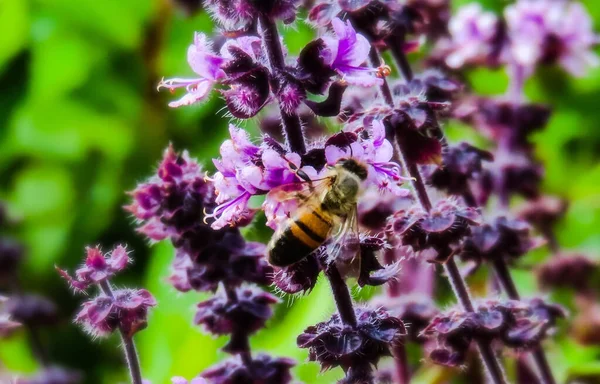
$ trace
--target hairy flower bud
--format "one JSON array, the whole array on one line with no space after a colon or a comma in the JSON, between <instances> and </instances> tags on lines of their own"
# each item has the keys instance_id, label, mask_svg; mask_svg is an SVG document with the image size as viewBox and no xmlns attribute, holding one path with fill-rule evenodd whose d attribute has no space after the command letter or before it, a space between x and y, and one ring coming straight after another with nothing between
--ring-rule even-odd
<instances>
[{"instance_id":1,"label":"hairy flower bud","mask_svg":"<svg viewBox=\"0 0 600 384\"><path fill-rule=\"evenodd\" d=\"M346 372L354 366L371 365L376 365L380 358L390 355L389 347L394 343L400 342L400 338L406 333L404 325L399 319L392 317L384 310L372 310L356 308L355 312L358 323L356 327L352 327L343 323L338 314L334 314L329 320L307 328L302 334L298 336L297 343L299 348L309 348L309 360L319 362L323 371L340 365Z\"/></svg>"},{"instance_id":2,"label":"hairy flower bud","mask_svg":"<svg viewBox=\"0 0 600 384\"><path fill-rule=\"evenodd\" d=\"M291 368L296 364L293 360L286 358L277 358L264 354L260 354L252 359L249 365L244 362L238 357L230 358L219 364L204 371L200 376L206 379L212 384L286 384L292 382Z\"/></svg>"},{"instance_id":3,"label":"hairy flower bud","mask_svg":"<svg viewBox=\"0 0 600 384\"><path fill-rule=\"evenodd\" d=\"M91 300L84 303L82 308L75 318L75 322L82 325L83 329L94 337L106 336L119 329L123 332L125 336L130 338L136 333L146 327L147 323L148 308L156 306L156 302L152 295L147 290L141 289L136 290L132 289L122 289L113 292L113 297L105 295L100 295Z\"/></svg>"}]
</instances>

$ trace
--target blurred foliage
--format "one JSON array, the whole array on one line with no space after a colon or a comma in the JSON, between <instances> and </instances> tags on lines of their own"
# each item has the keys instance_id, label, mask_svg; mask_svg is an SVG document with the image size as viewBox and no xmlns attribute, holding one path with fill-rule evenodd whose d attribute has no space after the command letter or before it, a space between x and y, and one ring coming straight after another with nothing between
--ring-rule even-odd
<instances>
[{"instance_id":1,"label":"blurred foliage","mask_svg":"<svg viewBox=\"0 0 600 384\"><path fill-rule=\"evenodd\" d=\"M180 295L164 282L173 251L166 243L150 249L134 231L130 220L120 208L127 200L125 192L149 174L169 141L179 149L186 148L209 166L227 132L221 101L216 96L201 106L172 110L165 108L170 95L157 93L155 87L160 77L191 74L184 55L195 31L212 31L211 19L203 12L190 17L167 0L0 0L0 84L0 199L9 201L14 215L22 219L18 234L29 249L23 277L28 289L49 295L60 305L63 321L58 328L43 335L54 362L85 371L88 383L112 383L126 381L116 340L92 342L69 322L81 298L71 296L52 268L55 263L69 267L79 262L86 244L102 244L105 248L124 242L134 251L135 265L117 281L118 286L143 285L155 294L160 304L151 317L149 328L137 336L145 376L155 384L166 382L171 375L193 376L225 355L217 350L225 341L208 337L192 324L194 304L202 298L196 294ZM536 136L537 154L546 166L545 190L570 199L572 208L559 226L559 241L566 247L579 247L600 257L600 135L597 130L600 125L600 68L593 71L584 79L571 80L559 71L548 68L527 83L527 94L531 99L557 106L548 129ZM300 362L295 372L299 380L311 383L332 383L340 372L318 373L317 364L305 364L306 352L295 347L295 339L304 327L328 317L334 307L326 284L322 280L310 295L300 298L284 298L268 328L252 339L253 348L295 358ZM599 349L581 347L563 336L566 328L555 342L548 343L552 365L562 381L570 374L600 374ZM37 369L22 334L0 344L0 359L10 371L31 372ZM469 75L476 91L490 95L503 93L508 79L502 71L477 70ZM284 36L290 52L297 53L313 33L302 21L285 29ZM526 266L545 258L545 251L534 252L515 273L520 290L535 295L537 288ZM451 140L473 139L472 129L452 123L447 126ZM434 382L445 370L431 367L418 370L416 382ZM585 0L586 5L600 27L600 5L594 0ZM498 10L505 2L482 0L486 7ZM553 295L555 299L569 306L569 293ZM410 358L416 362L420 358L416 349ZM245 126L255 130L251 121ZM455 1L456 6L469 1Z\"/></svg>"}]
</instances>

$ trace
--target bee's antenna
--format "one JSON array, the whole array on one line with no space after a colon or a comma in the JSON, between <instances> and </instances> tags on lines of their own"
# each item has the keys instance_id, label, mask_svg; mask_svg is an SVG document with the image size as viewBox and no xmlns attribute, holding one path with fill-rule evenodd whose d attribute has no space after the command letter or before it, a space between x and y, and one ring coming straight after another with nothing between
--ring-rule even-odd
<instances>
[{"instance_id":1,"label":"bee's antenna","mask_svg":"<svg viewBox=\"0 0 600 384\"><path fill-rule=\"evenodd\" d=\"M311 182L312 181L308 175L302 170L297 167L297 166L284 156L282 154L283 159L287 162L290 167L299 178L307 182Z\"/></svg>"}]
</instances>

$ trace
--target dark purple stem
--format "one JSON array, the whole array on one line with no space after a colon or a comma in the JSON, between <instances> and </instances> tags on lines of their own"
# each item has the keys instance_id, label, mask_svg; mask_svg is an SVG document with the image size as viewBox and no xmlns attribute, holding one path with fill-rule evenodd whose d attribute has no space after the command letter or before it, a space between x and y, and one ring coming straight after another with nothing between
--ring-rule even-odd
<instances>
[{"instance_id":1,"label":"dark purple stem","mask_svg":"<svg viewBox=\"0 0 600 384\"><path fill-rule=\"evenodd\" d=\"M423 208L428 211L432 209L432 204L429 198L426 187L417 164L410 162L403 154L406 150L403 145L402 137L396 134L396 151L403 168L413 179L412 183L415 196ZM474 312L474 308L472 303L464 281L453 258L451 256L448 261L444 264L448 278L453 288L454 292L462 307L467 311ZM477 343L480 354L489 376L493 383L498 384L505 384L506 380L501 366L493 352L491 346L488 342L478 341ZM404 74L408 78L412 78L412 71L408 71Z\"/></svg>"},{"instance_id":2,"label":"dark purple stem","mask_svg":"<svg viewBox=\"0 0 600 384\"><path fill-rule=\"evenodd\" d=\"M401 32L390 36L385 41L391 52L404 78L407 82L411 81L414 77L413 72L406 56L403 48L405 40L405 33Z\"/></svg>"},{"instance_id":3,"label":"dark purple stem","mask_svg":"<svg viewBox=\"0 0 600 384\"><path fill-rule=\"evenodd\" d=\"M387 105L391 107L394 105L393 98L389 85L386 79L382 78L383 82L380 88L381 93ZM382 64L381 59L375 47L371 47L369 54L369 58L373 67L376 68Z\"/></svg>"},{"instance_id":4,"label":"dark purple stem","mask_svg":"<svg viewBox=\"0 0 600 384\"><path fill-rule=\"evenodd\" d=\"M132 382L132 384L142 384L142 379L141 372L138 355L135 344L133 340L130 336L125 333L120 326L119 329L123 345L125 357L126 359ZM114 298L113 292L111 287L108 281L102 281L99 285L100 288L105 295L109 297Z\"/></svg>"},{"instance_id":5,"label":"dark purple stem","mask_svg":"<svg viewBox=\"0 0 600 384\"><path fill-rule=\"evenodd\" d=\"M454 259L451 256L448 261L444 264L445 270L454 292L464 310L468 312L474 312L474 308L467 288ZM491 381L496 384L503 384L507 383L503 370L497 359L489 342L482 340L477 340L478 349L488 375Z\"/></svg>"},{"instance_id":6,"label":"dark purple stem","mask_svg":"<svg viewBox=\"0 0 600 384\"><path fill-rule=\"evenodd\" d=\"M253 368L252 361L252 356L250 348L249 340L247 334L244 332L243 336L237 337L237 339L244 338L243 341L244 346L242 351L238 353L242 361L248 370L251 372ZM238 296L235 287L230 286L225 284L225 292L227 297L229 301L234 303L238 301ZM236 335L231 336L236 338Z\"/></svg>"},{"instance_id":7,"label":"dark purple stem","mask_svg":"<svg viewBox=\"0 0 600 384\"><path fill-rule=\"evenodd\" d=\"M349 289L334 263L332 263L324 270L330 284L336 305L338 312L343 323L349 325L353 328L357 326L357 321Z\"/></svg>"},{"instance_id":8,"label":"dark purple stem","mask_svg":"<svg viewBox=\"0 0 600 384\"><path fill-rule=\"evenodd\" d=\"M283 71L285 67L285 61L276 24L270 17L263 14L259 17L260 32L264 48L267 54L272 74L277 77L279 72ZM306 153L306 148L301 125L301 121L297 113L290 114L286 112L281 103L279 103L282 125L286 137L291 151L301 154Z\"/></svg>"},{"instance_id":9,"label":"dark purple stem","mask_svg":"<svg viewBox=\"0 0 600 384\"><path fill-rule=\"evenodd\" d=\"M493 262L494 269L498 279L509 298L513 300L520 300L520 296L512 278L505 260L501 259L498 259ZM538 346L531 352L543 384L554 384L556 383L544 352L540 346Z\"/></svg>"},{"instance_id":10,"label":"dark purple stem","mask_svg":"<svg viewBox=\"0 0 600 384\"><path fill-rule=\"evenodd\" d=\"M418 200L421 206L427 211L431 210L432 206L431 202L428 196L427 190L421 174L418 168L418 165L410 161L403 155L406 151L401 135L396 134L397 153L403 168L410 176L412 179L412 184L415 196Z\"/></svg>"},{"instance_id":11,"label":"dark purple stem","mask_svg":"<svg viewBox=\"0 0 600 384\"><path fill-rule=\"evenodd\" d=\"M410 368L408 362L406 350L405 346L401 343L397 343L394 347L392 351L395 362L397 384L406 384L410 383L411 377Z\"/></svg>"}]
</instances>

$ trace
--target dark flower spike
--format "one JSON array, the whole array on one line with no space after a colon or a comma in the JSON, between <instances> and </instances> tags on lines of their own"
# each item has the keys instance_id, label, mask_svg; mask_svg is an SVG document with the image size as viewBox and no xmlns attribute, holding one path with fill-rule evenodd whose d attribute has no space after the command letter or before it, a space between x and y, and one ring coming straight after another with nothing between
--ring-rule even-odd
<instances>
[{"instance_id":1,"label":"dark flower spike","mask_svg":"<svg viewBox=\"0 0 600 384\"><path fill-rule=\"evenodd\" d=\"M422 336L437 339L438 346L433 350L429 352L430 359L437 364L456 366L464 364L469 345L474 339L490 342L497 340L515 349L526 350L537 347L541 341L555 325L558 319L565 317L565 311L559 306L545 303L539 299L533 299L528 301L517 301L511 300L503 301L489 300L477 302L475 312L465 312L461 310L450 310L433 318L429 324L422 332Z\"/></svg>"},{"instance_id":2,"label":"dark flower spike","mask_svg":"<svg viewBox=\"0 0 600 384\"><path fill-rule=\"evenodd\" d=\"M264 245L245 241L237 228L229 227L214 231L205 221L206 217L204 212L215 210L217 197L214 191L213 183L205 179L205 175L198 163L186 153L178 154L170 146L165 153L156 175L147 182L139 185L132 193L135 201L126 208L140 220L139 231L155 241L169 238L176 248L176 255L169 280L179 290L184 292L193 289L201 291L215 291L221 281L233 287L245 281L269 285L272 269L263 257L265 249ZM240 149L250 157L254 157L260 148L238 142Z\"/></svg>"},{"instance_id":3,"label":"dark flower spike","mask_svg":"<svg viewBox=\"0 0 600 384\"><path fill-rule=\"evenodd\" d=\"M6 304L5 311L9 313L12 319L17 322L32 327L52 325L56 323L58 319L57 313L57 309L54 303L44 297L36 295L17 295L11 297Z\"/></svg>"},{"instance_id":4,"label":"dark flower spike","mask_svg":"<svg viewBox=\"0 0 600 384\"><path fill-rule=\"evenodd\" d=\"M543 177L544 171L542 166L521 153L515 152L508 153L504 151L499 151L495 153L495 161L485 168L475 189L477 201L481 204L485 204L492 193L496 193L503 202L508 202L509 198L514 195L520 195L528 199L537 199L540 195L541 182Z\"/></svg>"},{"instance_id":5,"label":"dark flower spike","mask_svg":"<svg viewBox=\"0 0 600 384\"><path fill-rule=\"evenodd\" d=\"M240 287L234 292L223 293L198 304L194 322L203 326L209 332L216 335L231 335L230 341L224 348L229 354L247 350L247 337L263 327L272 314L271 306L279 302L278 298L255 287Z\"/></svg>"},{"instance_id":6,"label":"dark flower spike","mask_svg":"<svg viewBox=\"0 0 600 384\"><path fill-rule=\"evenodd\" d=\"M307 328L297 339L297 343L300 348L309 348L309 361L319 361L322 371L340 366L346 372L354 367L371 365L375 366L381 358L390 355L390 346L394 343L400 342L400 338L404 336L406 331L402 321L390 315L382 309L374 310L355 308L357 323L356 328L342 323L338 314L334 314L329 320Z\"/></svg>"},{"instance_id":7,"label":"dark flower spike","mask_svg":"<svg viewBox=\"0 0 600 384\"><path fill-rule=\"evenodd\" d=\"M65 278L74 289L81 290L85 290L91 285L100 283L109 279L117 273L125 269L127 265L131 260L128 255L126 248L119 245L107 254L103 254L99 247L86 247L86 258L85 262L80 268L76 270L74 279L67 272L58 268L57 269L61 276Z\"/></svg>"},{"instance_id":8,"label":"dark flower spike","mask_svg":"<svg viewBox=\"0 0 600 384\"><path fill-rule=\"evenodd\" d=\"M318 279L321 269L317 256L313 255L310 255L301 261L284 268L276 268L273 277L273 283L276 288L287 294L306 293L310 292L314 287ZM315 251L320 253L320 250Z\"/></svg>"},{"instance_id":9,"label":"dark flower spike","mask_svg":"<svg viewBox=\"0 0 600 384\"><path fill-rule=\"evenodd\" d=\"M137 332L146 328L148 312L149 308L156 306L156 302L152 295L146 290L142 289L123 289L113 291L114 297L110 297L105 295L100 295L93 299L84 303L82 308L75 318L75 322L81 325L86 332L95 337L100 337L107 336L115 331L120 329L129 339Z\"/></svg>"},{"instance_id":10,"label":"dark flower spike","mask_svg":"<svg viewBox=\"0 0 600 384\"><path fill-rule=\"evenodd\" d=\"M410 246L415 252L422 252L428 250L434 250L433 255L425 255L429 262L444 263L453 253L453 247L457 246L460 241L471 232L471 226L479 224L481 219L479 211L474 208L462 207L453 199L440 200L429 212L418 206L396 212L388 221L388 233L398 239L402 245Z\"/></svg>"},{"instance_id":11,"label":"dark flower spike","mask_svg":"<svg viewBox=\"0 0 600 384\"><path fill-rule=\"evenodd\" d=\"M200 376L207 379L207 383L214 384L286 384L292 382L291 368L296 364L293 360L286 358L277 358L264 354L260 354L252 359L251 363L244 362L238 357L230 358L219 364L204 371Z\"/></svg>"},{"instance_id":12,"label":"dark flower spike","mask_svg":"<svg viewBox=\"0 0 600 384\"><path fill-rule=\"evenodd\" d=\"M14 384L78 384L82 382L82 374L59 367L52 366L45 368L34 376L26 378L18 378Z\"/></svg>"},{"instance_id":13,"label":"dark flower spike","mask_svg":"<svg viewBox=\"0 0 600 384\"><path fill-rule=\"evenodd\" d=\"M546 242L542 239L531 235L529 225L524 221L517 219L511 219L501 216L496 218L491 222L472 229L472 233L464 241L461 257L465 260L473 261L478 265L484 261L493 262L497 260L504 260L510 262L524 255L531 250L543 245Z\"/></svg>"},{"instance_id":14,"label":"dark flower spike","mask_svg":"<svg viewBox=\"0 0 600 384\"><path fill-rule=\"evenodd\" d=\"M493 155L489 152L477 148L465 142L449 147L443 154L443 161L442 165L436 168L428 177L429 183L437 189L445 191L449 194L457 196L461 196L467 199L471 192L469 181L473 179L481 173L483 161L493 161ZM476 205L476 202L472 201L468 205Z\"/></svg>"},{"instance_id":15,"label":"dark flower spike","mask_svg":"<svg viewBox=\"0 0 600 384\"><path fill-rule=\"evenodd\" d=\"M231 286L238 286L245 282L250 282L263 285L267 285L271 283L270 277L273 270L264 257L266 247L263 243L251 242L246 242L237 231L227 230L220 239L213 244L209 245L199 253L194 261L190 261L186 264L175 267L175 272L180 268L184 267L189 287L198 291L215 291L221 281ZM178 260L186 260L185 255L178 255L174 264L178 264Z\"/></svg>"},{"instance_id":16,"label":"dark flower spike","mask_svg":"<svg viewBox=\"0 0 600 384\"><path fill-rule=\"evenodd\" d=\"M586 293L593 285L600 273L600 266L598 262L582 254L570 253L560 253L555 255L543 264L536 268L536 273L538 280L542 287L547 288L568 288L573 289L579 292Z\"/></svg>"},{"instance_id":17,"label":"dark flower spike","mask_svg":"<svg viewBox=\"0 0 600 384\"><path fill-rule=\"evenodd\" d=\"M457 117L472 123L489 137L509 149L529 151L531 147L529 140L531 134L542 129L546 126L551 114L550 108L545 105L532 103L522 104L507 100L483 98L468 99L458 108L456 113Z\"/></svg>"}]
</instances>

